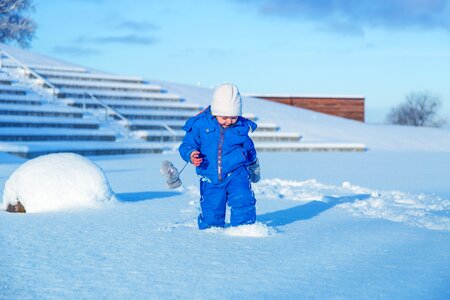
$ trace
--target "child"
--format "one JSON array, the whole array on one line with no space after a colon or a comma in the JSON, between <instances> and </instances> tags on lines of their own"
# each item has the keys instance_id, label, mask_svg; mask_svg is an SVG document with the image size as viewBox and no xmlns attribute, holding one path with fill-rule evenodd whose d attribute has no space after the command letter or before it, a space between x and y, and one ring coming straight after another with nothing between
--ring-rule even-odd
<instances>
[{"instance_id":1,"label":"child","mask_svg":"<svg viewBox=\"0 0 450 300\"><path fill-rule=\"evenodd\" d=\"M242 104L240 95L237 87L231 84L223 84L214 91L213 99L211 105L198 115L189 119L184 126L186 134L179 148L180 155L186 162L190 162L196 166L196 172L200 176L201 212L198 218L198 226L200 230L212 227L224 227L225 221L226 205L229 204L231 213L230 218L231 226L235 226L254 223L256 219L255 199L250 182L259 182L259 164L253 142L248 135L249 131L254 131L257 126L254 122L242 117Z\"/></svg>"}]
</instances>

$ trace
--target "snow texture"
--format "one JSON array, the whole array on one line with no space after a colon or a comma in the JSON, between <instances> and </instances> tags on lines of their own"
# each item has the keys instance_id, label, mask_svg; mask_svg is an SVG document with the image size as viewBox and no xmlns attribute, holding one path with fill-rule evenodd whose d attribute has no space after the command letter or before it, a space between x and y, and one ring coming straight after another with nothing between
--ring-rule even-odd
<instances>
[{"instance_id":1,"label":"snow texture","mask_svg":"<svg viewBox=\"0 0 450 300\"><path fill-rule=\"evenodd\" d=\"M96 210L73 210L20 215L0 211L0 246L8 251L0 252L0 299L81 299L105 298L110 299L262 299L448 299L450 295L450 241L448 187L446 180L450 177L450 160L447 153L371 153L259 153L263 176L261 181L253 186L257 200L257 223L250 226L218 228L201 231L197 229L196 219L199 212L199 185L193 166L186 167L182 174L184 185L169 191L159 169L164 159L180 167L183 163L178 154L95 157L90 158L103 169L118 199ZM0 184L23 165L22 160L2 154L0 166Z\"/></svg>"},{"instance_id":2,"label":"snow texture","mask_svg":"<svg viewBox=\"0 0 450 300\"><path fill-rule=\"evenodd\" d=\"M380 191L353 185L348 182L344 182L339 186L328 185L318 182L314 179L303 181L297 181L278 179L266 179L259 184L254 186L256 197L261 198L275 200L289 199L291 201L297 201L301 203L327 208L339 205L357 216L386 219L391 221L407 223L411 225L432 229L450 231L450 201L435 195L417 194L419 195L397 191Z\"/></svg>"},{"instance_id":3,"label":"snow texture","mask_svg":"<svg viewBox=\"0 0 450 300\"><path fill-rule=\"evenodd\" d=\"M0 262L0 299L409 299L450 299L450 186L450 130L366 124L325 115L280 104L244 97L242 110L254 113L262 122L278 124L285 132L298 132L306 143L364 143L370 150L363 153L259 153L262 179L253 186L257 200L257 223L249 226L217 228L201 231L197 229L196 219L199 213L199 184L193 167L188 165L181 175L183 186L168 191L166 180L160 173L162 160L170 160L176 167L185 164L178 154L114 156L90 158L103 170L108 182L103 176L94 190L104 190L103 195L88 203L97 206L112 197L111 189L115 190L117 199L97 210L78 209L34 214L11 214L0 210ZM12 190L9 178L33 160L25 163L23 159L0 153L0 192L7 194L27 188L30 194L41 194L38 200L57 198L49 188L45 189L38 183L56 164L46 164L30 180L33 185L19 184ZM183 95L190 102L206 106L210 102L212 90L165 82L157 83L172 93ZM86 176L87 170L70 163L51 182L79 182L80 178L68 175L72 172ZM50 63L40 56L29 57L23 50L14 55L37 65ZM82 192L88 184L76 184L77 205ZM68 194L68 188L57 186L54 191L59 196ZM54 68L68 68L63 62L52 62ZM13 194L8 201L14 202L17 198Z\"/></svg>"},{"instance_id":4,"label":"snow texture","mask_svg":"<svg viewBox=\"0 0 450 300\"><path fill-rule=\"evenodd\" d=\"M106 178L102 170L96 165L87 159L79 155L71 153L61 153L59 154L52 154L39 157L26 162L15 171L6 182L3 197L3 206L5 210L8 204L16 204L18 200L24 205L28 213L65 210L77 208L90 208L97 207L103 202L114 199L114 195Z\"/></svg>"}]
</instances>

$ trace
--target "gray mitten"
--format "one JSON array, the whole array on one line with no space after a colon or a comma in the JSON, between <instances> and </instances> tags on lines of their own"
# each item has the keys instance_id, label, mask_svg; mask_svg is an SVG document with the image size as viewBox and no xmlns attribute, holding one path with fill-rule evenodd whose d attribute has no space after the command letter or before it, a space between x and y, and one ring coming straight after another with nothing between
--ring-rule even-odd
<instances>
[{"instance_id":1,"label":"gray mitten","mask_svg":"<svg viewBox=\"0 0 450 300\"><path fill-rule=\"evenodd\" d=\"M178 171L173 165L170 161L165 160L162 164L160 171L162 175L166 178L166 182L169 188L173 189L178 187L182 185L182 183L179 177L179 173Z\"/></svg>"},{"instance_id":2,"label":"gray mitten","mask_svg":"<svg viewBox=\"0 0 450 300\"><path fill-rule=\"evenodd\" d=\"M252 183L257 183L260 179L260 171L259 160L257 159L254 163L248 166L248 170L250 174L250 176L249 178Z\"/></svg>"}]
</instances>

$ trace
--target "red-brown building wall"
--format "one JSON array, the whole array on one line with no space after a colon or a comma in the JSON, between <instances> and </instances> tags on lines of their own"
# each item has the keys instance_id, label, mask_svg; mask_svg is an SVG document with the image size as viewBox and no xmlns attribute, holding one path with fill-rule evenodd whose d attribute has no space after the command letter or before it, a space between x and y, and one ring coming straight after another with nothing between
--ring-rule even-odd
<instances>
[{"instance_id":1,"label":"red-brown building wall","mask_svg":"<svg viewBox=\"0 0 450 300\"><path fill-rule=\"evenodd\" d=\"M364 122L365 120L365 114L364 107L365 97L338 97L306 96L269 96L265 95L263 96L253 95L251 96L277 102L294 106L341 117Z\"/></svg>"}]
</instances>

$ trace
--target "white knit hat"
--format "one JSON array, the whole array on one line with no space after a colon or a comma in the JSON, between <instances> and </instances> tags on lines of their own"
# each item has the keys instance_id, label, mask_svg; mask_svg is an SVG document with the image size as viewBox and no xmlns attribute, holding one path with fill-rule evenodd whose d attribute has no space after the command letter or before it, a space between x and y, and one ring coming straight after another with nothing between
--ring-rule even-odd
<instances>
[{"instance_id":1,"label":"white knit hat","mask_svg":"<svg viewBox=\"0 0 450 300\"><path fill-rule=\"evenodd\" d=\"M242 103L240 94L237 87L232 84L223 84L216 88L213 95L213 99L211 105L211 111L214 116L242 116Z\"/></svg>"}]
</instances>

